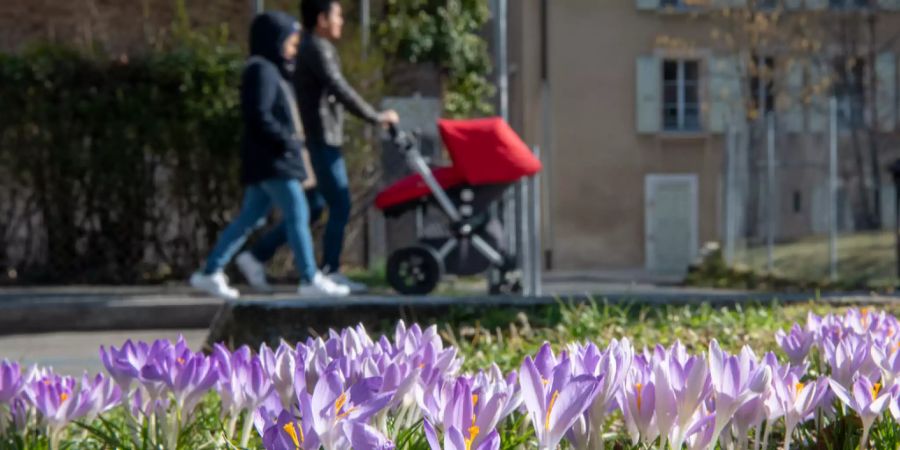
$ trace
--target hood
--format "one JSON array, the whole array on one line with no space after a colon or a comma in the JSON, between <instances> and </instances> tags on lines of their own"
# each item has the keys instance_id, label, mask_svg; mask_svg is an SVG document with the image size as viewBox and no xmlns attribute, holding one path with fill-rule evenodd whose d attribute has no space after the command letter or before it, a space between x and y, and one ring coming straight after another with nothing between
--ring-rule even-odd
<instances>
[{"instance_id":1,"label":"hood","mask_svg":"<svg viewBox=\"0 0 900 450\"><path fill-rule=\"evenodd\" d=\"M256 56L260 56L285 69L289 69L292 62L286 61L282 54L283 44L291 34L301 31L299 22L289 15L281 12L267 12L258 15L254 18L250 32L250 54Z\"/></svg>"}]
</instances>

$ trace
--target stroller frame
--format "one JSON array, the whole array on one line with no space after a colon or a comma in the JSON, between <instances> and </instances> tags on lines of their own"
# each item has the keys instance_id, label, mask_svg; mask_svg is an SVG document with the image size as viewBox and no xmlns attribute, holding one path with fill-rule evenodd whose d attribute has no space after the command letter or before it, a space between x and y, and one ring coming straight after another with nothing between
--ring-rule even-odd
<instances>
[{"instance_id":1,"label":"stroller frame","mask_svg":"<svg viewBox=\"0 0 900 450\"><path fill-rule=\"evenodd\" d=\"M417 135L400 131L392 125L388 130L392 141L397 148L404 153L407 164L414 173L419 175L429 190L431 198L425 197L415 206L416 245L396 250L390 255L386 269L389 284L400 293L406 295L425 295L433 291L446 272L446 260L455 250L459 251L462 243L468 241L473 249L488 262L488 281L490 294L514 293L521 289L520 281L512 276L516 258L496 248L481 235L478 225L472 223L471 207L465 205L458 207L438 181L419 148ZM438 245L424 235L425 211L432 198L449 221L450 236ZM462 200L472 200L477 186L463 186L459 193Z\"/></svg>"}]
</instances>

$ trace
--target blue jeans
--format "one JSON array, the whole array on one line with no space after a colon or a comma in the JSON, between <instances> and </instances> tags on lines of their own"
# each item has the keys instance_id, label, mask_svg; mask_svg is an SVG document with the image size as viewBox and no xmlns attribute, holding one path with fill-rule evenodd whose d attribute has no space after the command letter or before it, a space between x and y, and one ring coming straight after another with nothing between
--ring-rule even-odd
<instances>
[{"instance_id":1,"label":"blue jeans","mask_svg":"<svg viewBox=\"0 0 900 450\"><path fill-rule=\"evenodd\" d=\"M211 274L221 270L242 247L251 233L265 223L266 217L274 205L282 211L284 218L282 230L285 241L289 243L292 249L296 266L303 281L311 281L316 272L316 268L309 223L309 210L300 182L295 179L273 179L246 187L242 208L239 214L222 233L207 259L204 273Z\"/></svg>"},{"instance_id":2,"label":"blue jeans","mask_svg":"<svg viewBox=\"0 0 900 450\"><path fill-rule=\"evenodd\" d=\"M316 187L305 192L310 209L310 223L315 223L320 217L327 203L328 210L328 220L323 240L323 252L322 267L329 271L339 271L346 225L350 222L351 202L348 179L345 162L339 147L323 145L310 147L310 158L317 181ZM261 262L270 260L279 247L287 241L286 224L282 222L259 239L250 252Z\"/></svg>"}]
</instances>

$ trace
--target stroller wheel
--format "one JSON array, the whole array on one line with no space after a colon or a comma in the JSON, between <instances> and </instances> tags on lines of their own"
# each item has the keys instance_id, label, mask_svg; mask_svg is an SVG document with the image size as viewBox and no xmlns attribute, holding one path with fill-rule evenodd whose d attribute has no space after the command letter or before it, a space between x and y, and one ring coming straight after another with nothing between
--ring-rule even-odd
<instances>
[{"instance_id":1,"label":"stroller wheel","mask_svg":"<svg viewBox=\"0 0 900 450\"><path fill-rule=\"evenodd\" d=\"M432 292L440 281L444 271L442 261L434 250L428 247L420 246L402 248L396 251L389 257L386 270L387 281L397 292L403 295L426 295Z\"/></svg>"}]
</instances>

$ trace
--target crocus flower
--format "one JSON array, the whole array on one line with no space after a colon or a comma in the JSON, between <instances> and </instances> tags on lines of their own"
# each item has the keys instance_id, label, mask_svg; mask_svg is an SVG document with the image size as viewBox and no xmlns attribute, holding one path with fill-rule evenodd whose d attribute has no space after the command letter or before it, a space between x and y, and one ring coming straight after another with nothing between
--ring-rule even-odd
<instances>
[{"instance_id":1,"label":"crocus flower","mask_svg":"<svg viewBox=\"0 0 900 450\"><path fill-rule=\"evenodd\" d=\"M304 420L311 420L313 429L325 450L333 450L347 448L349 439L345 432L344 423L349 422L357 422L364 423L375 414L388 405L393 394L392 392L380 392L381 379L377 378L364 379L348 387L334 362L319 379L314 388L312 396L301 394L299 399Z\"/></svg>"},{"instance_id":2,"label":"crocus flower","mask_svg":"<svg viewBox=\"0 0 900 450\"><path fill-rule=\"evenodd\" d=\"M474 448L481 448L481 444L487 440L494 434L496 426L503 417L501 415L507 400L507 394L503 392L491 394L483 390L473 389L472 382L464 377L460 377L452 382L453 390L443 415L442 427L445 433L445 439L452 435L449 430L454 429L461 434L469 447Z\"/></svg>"},{"instance_id":3,"label":"crocus flower","mask_svg":"<svg viewBox=\"0 0 900 450\"><path fill-rule=\"evenodd\" d=\"M837 382L847 391L851 390L857 376L865 376L871 379L880 374L880 369L871 356L872 341L870 337L862 337L854 335L848 335L836 341L826 339L823 344L826 359L831 369L831 379Z\"/></svg>"},{"instance_id":4,"label":"crocus flower","mask_svg":"<svg viewBox=\"0 0 900 450\"><path fill-rule=\"evenodd\" d=\"M60 432L71 422L85 416L91 408L91 404L87 395L84 394L73 377L64 377L56 375L50 375L41 379L32 382L27 391L30 401L40 413L42 422L49 428L50 446L51 450L59 449L59 442Z\"/></svg>"},{"instance_id":5,"label":"crocus flower","mask_svg":"<svg viewBox=\"0 0 900 450\"><path fill-rule=\"evenodd\" d=\"M474 425L464 433L459 430L455 427L452 427L444 433L444 444L442 447L436 433L436 431L429 422L425 422L424 426L426 438L432 450L499 450L500 446L500 437L496 430L494 430L479 442L475 444L471 436L479 434L479 430Z\"/></svg>"},{"instance_id":6,"label":"crocus flower","mask_svg":"<svg viewBox=\"0 0 900 450\"><path fill-rule=\"evenodd\" d=\"M85 375L82 380L81 385L84 391L88 408L85 413L87 420L90 421L119 405L122 398L122 392L119 386L111 379L98 373L92 380Z\"/></svg>"},{"instance_id":7,"label":"crocus flower","mask_svg":"<svg viewBox=\"0 0 900 450\"><path fill-rule=\"evenodd\" d=\"M763 365L757 368L753 367L755 358L747 347L740 358L729 355L720 348L716 340L712 340L709 347L709 368L714 392L715 410L715 425L712 442L716 442L728 423L733 419L734 415L745 402L762 393L771 382L773 375L770 367Z\"/></svg>"},{"instance_id":8,"label":"crocus flower","mask_svg":"<svg viewBox=\"0 0 900 450\"><path fill-rule=\"evenodd\" d=\"M174 394L176 405L184 417L190 417L192 411L204 396L211 389L218 379L218 374L214 360L200 353L192 353L183 339L180 337L176 345L162 351L158 354L152 364L148 364L141 369L141 377L146 380L160 382Z\"/></svg>"},{"instance_id":9,"label":"crocus flower","mask_svg":"<svg viewBox=\"0 0 900 450\"><path fill-rule=\"evenodd\" d=\"M694 421L698 410L709 395L711 388L708 365L702 356L688 356L684 348L679 342L668 349L658 345L653 354L652 364L656 422L656 428L664 440L671 440L673 448L680 448L686 437L686 433Z\"/></svg>"},{"instance_id":10,"label":"crocus flower","mask_svg":"<svg viewBox=\"0 0 900 450\"><path fill-rule=\"evenodd\" d=\"M590 406L597 392L598 383L595 377L589 375L571 376L571 361L566 356L554 367L544 367L545 373L549 371L549 378L543 377L536 363L530 356L526 356L519 373L524 402L539 442L539 450L554 450L568 430ZM550 351L549 344L545 344L538 355L544 354L544 363L555 360Z\"/></svg>"},{"instance_id":11,"label":"crocus flower","mask_svg":"<svg viewBox=\"0 0 900 450\"><path fill-rule=\"evenodd\" d=\"M278 395L284 409L289 411L296 397L295 392L295 386L300 381L299 389L305 389L305 377L298 373L298 368L296 358L296 351L284 342L282 342L274 353L265 343L261 346L259 354L262 366L271 381L275 391Z\"/></svg>"},{"instance_id":12,"label":"crocus flower","mask_svg":"<svg viewBox=\"0 0 900 450\"><path fill-rule=\"evenodd\" d=\"M387 450L394 450L395 446L393 442L369 425L359 422L345 422L343 425L344 433L348 438L351 448L356 449Z\"/></svg>"},{"instance_id":13,"label":"crocus flower","mask_svg":"<svg viewBox=\"0 0 900 450\"><path fill-rule=\"evenodd\" d=\"M865 449L869 431L872 425L885 411L893 394L887 390L882 390L880 383L872 383L866 376L860 376L853 385L852 393L848 391L839 383L832 379L828 379L831 389L840 400L859 415L862 422L863 431L860 446Z\"/></svg>"},{"instance_id":14,"label":"crocus flower","mask_svg":"<svg viewBox=\"0 0 900 450\"><path fill-rule=\"evenodd\" d=\"M815 341L814 333L804 329L795 323L787 335L782 329L777 331L775 337L777 344L784 350L792 364L797 365L802 365Z\"/></svg>"},{"instance_id":15,"label":"crocus flower","mask_svg":"<svg viewBox=\"0 0 900 450\"><path fill-rule=\"evenodd\" d=\"M653 383L653 378L650 366L644 356L637 356L634 360L623 387L619 394L618 402L623 412L625 423L633 444L637 445L641 441L646 443L653 442L659 434L654 420L655 402L655 387Z\"/></svg>"},{"instance_id":16,"label":"crocus flower","mask_svg":"<svg viewBox=\"0 0 900 450\"><path fill-rule=\"evenodd\" d=\"M21 368L18 363L3 360L0 364L0 405L4 404L8 404L16 397L20 394L24 387L25 380L22 374Z\"/></svg>"},{"instance_id":17,"label":"crocus flower","mask_svg":"<svg viewBox=\"0 0 900 450\"><path fill-rule=\"evenodd\" d=\"M571 353L573 360L573 364L576 368L575 374L586 374L595 376L599 381L598 392L588 413L590 433L589 439L582 444L586 446L596 446L603 447L603 441L604 423L616 397L620 390L634 358L634 352L629 341L625 339L620 342L616 340L611 341L607 349L602 352L592 343L585 346L571 346Z\"/></svg>"},{"instance_id":18,"label":"crocus flower","mask_svg":"<svg viewBox=\"0 0 900 450\"><path fill-rule=\"evenodd\" d=\"M282 411L275 419L267 421L262 434L263 444L266 450L276 450L319 449L314 436L310 439L309 429L304 429L300 420L296 418L288 411Z\"/></svg>"}]
</instances>

